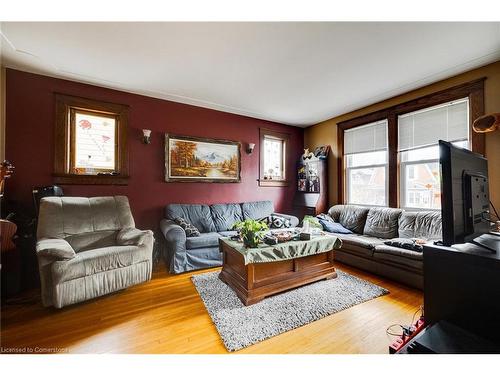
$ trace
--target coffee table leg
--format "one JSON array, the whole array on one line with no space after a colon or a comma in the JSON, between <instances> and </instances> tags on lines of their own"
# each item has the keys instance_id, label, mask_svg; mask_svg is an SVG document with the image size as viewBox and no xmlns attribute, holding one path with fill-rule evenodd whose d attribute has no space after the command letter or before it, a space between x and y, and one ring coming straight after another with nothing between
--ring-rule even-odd
<instances>
[{"instance_id":1,"label":"coffee table leg","mask_svg":"<svg viewBox=\"0 0 500 375\"><path fill-rule=\"evenodd\" d=\"M264 297L258 297L256 298L246 298L243 300L242 298L242 302L243 302L245 306L249 306L260 302L264 300Z\"/></svg>"},{"instance_id":2,"label":"coffee table leg","mask_svg":"<svg viewBox=\"0 0 500 375\"><path fill-rule=\"evenodd\" d=\"M329 275L325 278L325 280L329 280L332 279L337 278L337 274L335 271L333 274Z\"/></svg>"}]
</instances>

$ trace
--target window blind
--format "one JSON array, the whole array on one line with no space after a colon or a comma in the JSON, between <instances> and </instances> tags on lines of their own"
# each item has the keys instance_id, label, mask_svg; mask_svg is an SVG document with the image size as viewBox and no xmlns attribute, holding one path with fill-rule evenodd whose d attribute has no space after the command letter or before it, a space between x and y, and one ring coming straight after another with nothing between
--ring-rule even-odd
<instances>
[{"instance_id":1,"label":"window blind","mask_svg":"<svg viewBox=\"0 0 500 375\"><path fill-rule=\"evenodd\" d=\"M382 120L376 122L346 130L344 133L344 154L346 155L359 153L379 151L387 149L388 142L387 139L387 120Z\"/></svg>"},{"instance_id":2,"label":"window blind","mask_svg":"<svg viewBox=\"0 0 500 375\"><path fill-rule=\"evenodd\" d=\"M463 99L451 102L398 116L398 151L404 151L426 146L437 145L439 140L443 140L451 142L468 139L468 126L469 122L468 109L468 99Z\"/></svg>"}]
</instances>

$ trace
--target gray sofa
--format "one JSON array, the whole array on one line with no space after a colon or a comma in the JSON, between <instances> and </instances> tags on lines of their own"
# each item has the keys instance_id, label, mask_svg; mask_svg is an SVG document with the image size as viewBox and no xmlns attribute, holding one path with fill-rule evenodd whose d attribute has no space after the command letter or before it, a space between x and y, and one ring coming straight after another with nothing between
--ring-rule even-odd
<instances>
[{"instance_id":1,"label":"gray sofa","mask_svg":"<svg viewBox=\"0 0 500 375\"><path fill-rule=\"evenodd\" d=\"M344 241L342 247L335 251L335 260L392 279L419 289L423 289L423 253L415 251L386 245L383 242L393 238L417 238L432 241L441 239L441 213L437 211L405 211L400 209L367 207L351 205L337 205L330 208L328 213L334 220L353 232L353 234L335 234Z\"/></svg>"},{"instance_id":2,"label":"gray sofa","mask_svg":"<svg viewBox=\"0 0 500 375\"><path fill-rule=\"evenodd\" d=\"M38 223L36 248L41 281L42 303L46 306L54 306L58 308L107 294L151 279L152 266L153 234L151 230L143 231L136 229L126 196L85 198L81 197L48 197L41 200Z\"/></svg>"},{"instance_id":3,"label":"gray sofa","mask_svg":"<svg viewBox=\"0 0 500 375\"><path fill-rule=\"evenodd\" d=\"M160 227L166 241L166 259L170 273L176 274L188 271L205 268L220 266L223 262L219 250L219 237L236 235L232 228L235 222L247 219L261 219L273 214L289 219L292 227L298 226L299 221L297 217L289 215L275 213L273 202L268 201L206 205L190 204L168 204L165 209L165 219L161 220ZM200 237L186 237L185 231L172 220L179 217L185 219L200 231Z\"/></svg>"}]
</instances>

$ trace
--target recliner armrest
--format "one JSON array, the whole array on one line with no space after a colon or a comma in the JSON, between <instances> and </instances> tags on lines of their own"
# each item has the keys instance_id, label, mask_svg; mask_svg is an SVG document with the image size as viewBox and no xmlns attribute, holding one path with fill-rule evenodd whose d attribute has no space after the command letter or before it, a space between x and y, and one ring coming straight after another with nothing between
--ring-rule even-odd
<instances>
[{"instance_id":1,"label":"recliner armrest","mask_svg":"<svg viewBox=\"0 0 500 375\"><path fill-rule=\"evenodd\" d=\"M153 232L150 230L140 230L136 228L123 228L118 232L116 241L118 245L123 246L127 245L140 246L144 244L149 237L153 237Z\"/></svg>"},{"instance_id":2,"label":"recliner armrest","mask_svg":"<svg viewBox=\"0 0 500 375\"><path fill-rule=\"evenodd\" d=\"M37 242L36 246L36 250L37 256L42 257L49 257L55 260L66 260L74 258L76 255L75 251L67 241L63 239L51 238L43 238Z\"/></svg>"}]
</instances>

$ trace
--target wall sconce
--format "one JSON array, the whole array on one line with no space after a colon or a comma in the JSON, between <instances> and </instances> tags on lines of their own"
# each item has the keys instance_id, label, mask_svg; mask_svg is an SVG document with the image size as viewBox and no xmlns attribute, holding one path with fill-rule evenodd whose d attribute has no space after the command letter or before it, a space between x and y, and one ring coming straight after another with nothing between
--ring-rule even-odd
<instances>
[{"instance_id":1,"label":"wall sconce","mask_svg":"<svg viewBox=\"0 0 500 375\"><path fill-rule=\"evenodd\" d=\"M247 154L251 155L252 154L255 147L255 143L248 143L247 148Z\"/></svg>"},{"instance_id":2,"label":"wall sconce","mask_svg":"<svg viewBox=\"0 0 500 375\"><path fill-rule=\"evenodd\" d=\"M142 129L143 135L143 143L146 144L150 144L151 142L151 130L147 129Z\"/></svg>"}]
</instances>

